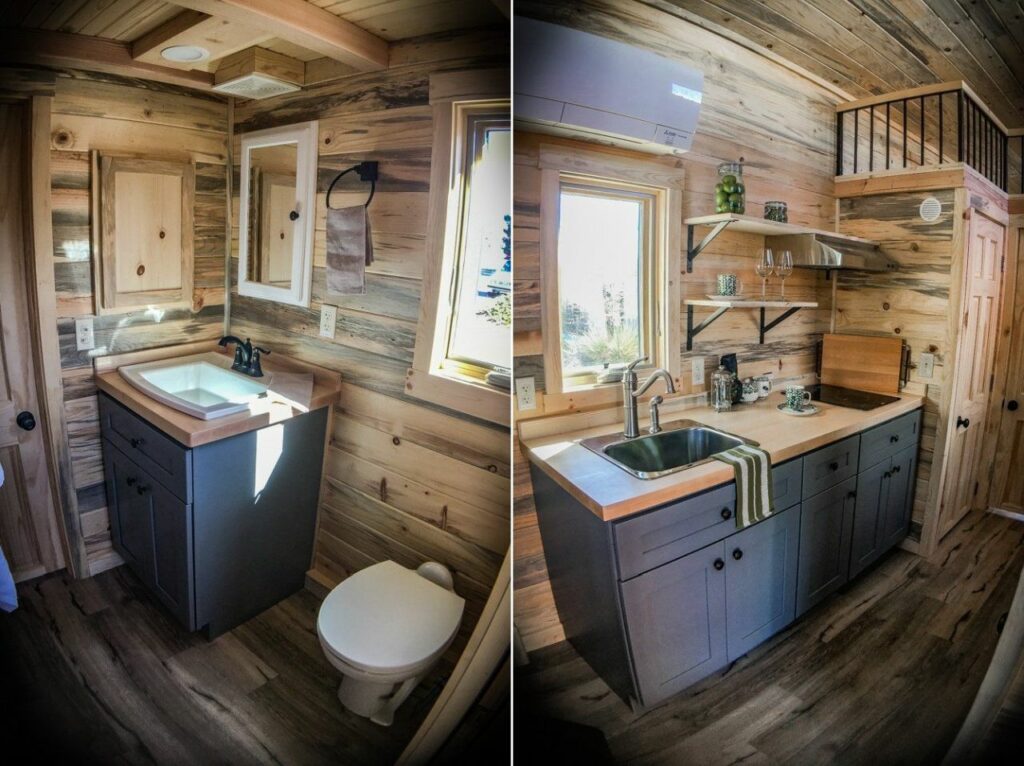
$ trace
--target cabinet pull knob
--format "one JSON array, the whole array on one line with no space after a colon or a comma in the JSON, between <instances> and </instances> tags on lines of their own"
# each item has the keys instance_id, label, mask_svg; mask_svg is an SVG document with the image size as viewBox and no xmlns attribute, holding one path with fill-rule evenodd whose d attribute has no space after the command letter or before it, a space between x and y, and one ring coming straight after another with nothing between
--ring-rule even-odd
<instances>
[{"instance_id":1,"label":"cabinet pull knob","mask_svg":"<svg viewBox=\"0 0 1024 766\"><path fill-rule=\"evenodd\" d=\"M901 468L899 465L892 467L892 472L895 473L899 473Z\"/></svg>"},{"instance_id":2,"label":"cabinet pull knob","mask_svg":"<svg viewBox=\"0 0 1024 766\"><path fill-rule=\"evenodd\" d=\"M727 520L732 517L732 513L731 509L727 507L723 507L721 511L721 516L723 520Z\"/></svg>"},{"instance_id":3,"label":"cabinet pull knob","mask_svg":"<svg viewBox=\"0 0 1024 766\"><path fill-rule=\"evenodd\" d=\"M839 468L839 463L837 462L831 462L828 467L832 471L837 471Z\"/></svg>"},{"instance_id":4,"label":"cabinet pull knob","mask_svg":"<svg viewBox=\"0 0 1024 766\"><path fill-rule=\"evenodd\" d=\"M725 567L725 562L719 558L713 562L713 567L717 570L721 570Z\"/></svg>"},{"instance_id":5,"label":"cabinet pull knob","mask_svg":"<svg viewBox=\"0 0 1024 766\"><path fill-rule=\"evenodd\" d=\"M899 440L899 435L894 435L890 437L890 442L893 443L897 443Z\"/></svg>"},{"instance_id":6,"label":"cabinet pull knob","mask_svg":"<svg viewBox=\"0 0 1024 766\"><path fill-rule=\"evenodd\" d=\"M886 471L883 475L884 478L891 478L892 474L891 471Z\"/></svg>"},{"instance_id":7,"label":"cabinet pull knob","mask_svg":"<svg viewBox=\"0 0 1024 766\"><path fill-rule=\"evenodd\" d=\"M128 477L127 476L126 481L127 486L132 486L136 483L137 479L134 477Z\"/></svg>"},{"instance_id":8,"label":"cabinet pull knob","mask_svg":"<svg viewBox=\"0 0 1024 766\"><path fill-rule=\"evenodd\" d=\"M130 444L133 448L137 448L144 444L145 440L142 438L130 438Z\"/></svg>"},{"instance_id":9,"label":"cabinet pull knob","mask_svg":"<svg viewBox=\"0 0 1024 766\"><path fill-rule=\"evenodd\" d=\"M150 488L147 486L143 485L139 485L137 489L137 493L140 495L144 495L148 492Z\"/></svg>"},{"instance_id":10,"label":"cabinet pull knob","mask_svg":"<svg viewBox=\"0 0 1024 766\"><path fill-rule=\"evenodd\" d=\"M732 556L736 561L740 560L743 556L742 550L737 548L732 552Z\"/></svg>"},{"instance_id":11,"label":"cabinet pull knob","mask_svg":"<svg viewBox=\"0 0 1024 766\"><path fill-rule=\"evenodd\" d=\"M849 491L847 496L850 500L856 498L857 494L858 493L854 490L850 490L852 491Z\"/></svg>"}]
</instances>

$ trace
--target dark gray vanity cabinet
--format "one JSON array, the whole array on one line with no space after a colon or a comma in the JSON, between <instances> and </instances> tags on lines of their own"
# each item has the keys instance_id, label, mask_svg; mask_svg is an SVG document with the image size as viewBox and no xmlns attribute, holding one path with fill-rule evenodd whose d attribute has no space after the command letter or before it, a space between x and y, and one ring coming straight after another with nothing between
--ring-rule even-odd
<instances>
[{"instance_id":1,"label":"dark gray vanity cabinet","mask_svg":"<svg viewBox=\"0 0 1024 766\"><path fill-rule=\"evenodd\" d=\"M184 447L102 392L99 397L107 494L113 545L131 568L185 627L216 636L248 619L302 588L311 558L327 417L326 407L272 425L193 448Z\"/></svg>"}]
</instances>

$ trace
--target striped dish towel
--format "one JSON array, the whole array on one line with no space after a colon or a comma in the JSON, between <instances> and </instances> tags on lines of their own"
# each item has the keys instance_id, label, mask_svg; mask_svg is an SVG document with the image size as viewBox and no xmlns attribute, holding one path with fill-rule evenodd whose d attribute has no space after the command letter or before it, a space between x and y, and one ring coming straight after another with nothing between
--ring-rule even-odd
<instances>
[{"instance_id":1,"label":"striped dish towel","mask_svg":"<svg viewBox=\"0 0 1024 766\"><path fill-rule=\"evenodd\" d=\"M743 444L723 452L715 454L714 458L733 466L736 484L736 527L740 529L765 519L774 512L771 475L771 460L767 452L759 448Z\"/></svg>"}]
</instances>

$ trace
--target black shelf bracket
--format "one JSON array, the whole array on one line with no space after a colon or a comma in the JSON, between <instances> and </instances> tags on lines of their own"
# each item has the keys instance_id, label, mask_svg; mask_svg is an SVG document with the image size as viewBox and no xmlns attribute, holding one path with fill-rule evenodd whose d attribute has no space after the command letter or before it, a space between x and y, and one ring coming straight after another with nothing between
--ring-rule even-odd
<instances>
[{"instance_id":1,"label":"black shelf bracket","mask_svg":"<svg viewBox=\"0 0 1024 766\"><path fill-rule=\"evenodd\" d=\"M765 344L765 334L801 309L797 306L788 309L779 316L766 324L766 310L763 306L760 310L760 344Z\"/></svg>"},{"instance_id":2,"label":"black shelf bracket","mask_svg":"<svg viewBox=\"0 0 1024 766\"><path fill-rule=\"evenodd\" d=\"M694 305L687 305L687 316L686 347L688 351L692 350L694 337L704 330L725 313L730 308L727 306L718 308L713 314L695 326L693 325L694 311Z\"/></svg>"},{"instance_id":3,"label":"black shelf bracket","mask_svg":"<svg viewBox=\"0 0 1024 766\"><path fill-rule=\"evenodd\" d=\"M693 262L696 258L733 220L724 220L714 225L711 231L702 239L700 243L694 246L694 230L695 226L691 224L687 224L687 258L686 269L687 273L692 273L693 267Z\"/></svg>"}]
</instances>

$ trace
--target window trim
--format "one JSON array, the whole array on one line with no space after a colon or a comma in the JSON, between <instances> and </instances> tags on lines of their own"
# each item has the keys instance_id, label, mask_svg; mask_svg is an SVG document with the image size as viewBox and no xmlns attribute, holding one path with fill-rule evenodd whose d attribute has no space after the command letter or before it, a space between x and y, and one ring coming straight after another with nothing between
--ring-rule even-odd
<instances>
[{"instance_id":1,"label":"window trim","mask_svg":"<svg viewBox=\"0 0 1024 766\"><path fill-rule=\"evenodd\" d=\"M650 165L638 159L572 147L542 144L540 148L540 262L541 320L545 386L543 414L583 408L614 405L621 402L620 385L613 383L573 386L563 379L561 360L561 322L558 285L558 226L563 178L586 179L590 184L639 189L654 196L656 208L653 238L655 246L653 283L658 289L654 318L661 333L654 338L654 356L646 367L662 366L671 374L679 390L684 390L680 376L682 362L680 320L682 194L685 172L680 168L668 169L654 157Z\"/></svg>"},{"instance_id":2,"label":"window trim","mask_svg":"<svg viewBox=\"0 0 1024 766\"><path fill-rule=\"evenodd\" d=\"M457 243L461 227L461 206L464 188L452 178L462 162L460 153L465 151L464 135L457 128L461 110L502 106L510 111L510 73L507 68L443 73L430 75L430 100L433 122L433 135L427 232L422 294L412 366L407 373L406 392L411 396L505 426L510 424L511 393L483 383L483 369L446 360L449 339L450 313L444 310L451 302Z\"/></svg>"}]
</instances>

